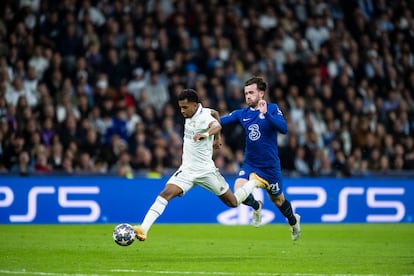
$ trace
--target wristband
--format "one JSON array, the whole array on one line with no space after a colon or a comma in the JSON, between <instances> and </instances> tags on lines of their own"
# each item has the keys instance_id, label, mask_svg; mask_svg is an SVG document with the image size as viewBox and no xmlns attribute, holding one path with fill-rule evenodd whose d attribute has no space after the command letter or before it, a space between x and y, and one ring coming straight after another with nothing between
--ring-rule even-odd
<instances>
[{"instance_id":1,"label":"wristband","mask_svg":"<svg viewBox=\"0 0 414 276\"><path fill-rule=\"evenodd\" d=\"M210 135L208 131L201 134L205 135L207 137L211 136Z\"/></svg>"}]
</instances>

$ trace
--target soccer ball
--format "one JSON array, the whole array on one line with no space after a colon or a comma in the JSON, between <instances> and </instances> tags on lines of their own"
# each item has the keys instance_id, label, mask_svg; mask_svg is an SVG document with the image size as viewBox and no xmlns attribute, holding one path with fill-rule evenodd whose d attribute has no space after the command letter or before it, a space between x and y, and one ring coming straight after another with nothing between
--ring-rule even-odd
<instances>
[{"instance_id":1,"label":"soccer ball","mask_svg":"<svg viewBox=\"0 0 414 276\"><path fill-rule=\"evenodd\" d=\"M113 235L114 242L121 246L128 246L132 244L135 240L136 235L134 230L132 226L131 225L126 223L123 223L118 225L114 228Z\"/></svg>"}]
</instances>

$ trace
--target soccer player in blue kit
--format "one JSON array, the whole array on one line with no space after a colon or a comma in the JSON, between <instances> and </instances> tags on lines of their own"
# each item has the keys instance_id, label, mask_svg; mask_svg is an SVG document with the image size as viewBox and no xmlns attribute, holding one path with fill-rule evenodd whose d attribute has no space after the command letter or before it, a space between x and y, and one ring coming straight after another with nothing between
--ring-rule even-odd
<instances>
[{"instance_id":1,"label":"soccer player in blue kit","mask_svg":"<svg viewBox=\"0 0 414 276\"><path fill-rule=\"evenodd\" d=\"M249 178L255 177L263 181L267 181L270 185L268 192L269 198L287 219L291 229L291 236L293 241L299 239L301 233L300 226L300 216L293 213L291 204L285 197L282 190L282 177L280 161L278 154L277 136L278 132L286 134L288 130L287 125L282 112L276 103L267 103L264 99L267 84L261 77L253 77L245 82L244 89L245 100L247 107L233 111L229 114L220 117L220 121L223 126L227 124L237 122L241 124L245 131L246 137L244 156L244 162L235 183L235 190L240 188L249 181ZM259 226L261 222L261 216L262 202L256 200L251 193L243 203L254 208L252 219L253 225ZM218 112L212 111L214 117L218 117Z\"/></svg>"}]
</instances>

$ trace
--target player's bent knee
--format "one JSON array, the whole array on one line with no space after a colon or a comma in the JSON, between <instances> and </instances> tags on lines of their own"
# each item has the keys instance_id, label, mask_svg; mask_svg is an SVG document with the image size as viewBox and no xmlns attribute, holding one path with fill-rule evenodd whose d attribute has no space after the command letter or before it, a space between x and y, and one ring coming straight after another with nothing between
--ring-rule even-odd
<instances>
[{"instance_id":1,"label":"player's bent knee","mask_svg":"<svg viewBox=\"0 0 414 276\"><path fill-rule=\"evenodd\" d=\"M271 195L269 195L269 196L272 202L278 207L282 206L283 202L285 201L285 197L284 197L283 193L277 196Z\"/></svg>"},{"instance_id":2,"label":"player's bent knee","mask_svg":"<svg viewBox=\"0 0 414 276\"><path fill-rule=\"evenodd\" d=\"M220 196L219 197L225 205L229 207L234 208L238 206L238 203L236 197L233 197L229 195L229 191L226 192L226 193Z\"/></svg>"},{"instance_id":3,"label":"player's bent knee","mask_svg":"<svg viewBox=\"0 0 414 276\"><path fill-rule=\"evenodd\" d=\"M221 198L221 199L225 204L226 205L229 207L234 208L238 206L237 200L236 199L232 200L234 199L225 198Z\"/></svg>"},{"instance_id":4,"label":"player's bent knee","mask_svg":"<svg viewBox=\"0 0 414 276\"><path fill-rule=\"evenodd\" d=\"M169 201L173 198L177 196L182 195L183 191L182 189L175 185L171 184L167 184L163 191L159 194L162 197L168 201Z\"/></svg>"},{"instance_id":5,"label":"player's bent knee","mask_svg":"<svg viewBox=\"0 0 414 276\"><path fill-rule=\"evenodd\" d=\"M235 202L230 202L226 203L227 206L233 208L239 207L238 206L237 201Z\"/></svg>"}]
</instances>

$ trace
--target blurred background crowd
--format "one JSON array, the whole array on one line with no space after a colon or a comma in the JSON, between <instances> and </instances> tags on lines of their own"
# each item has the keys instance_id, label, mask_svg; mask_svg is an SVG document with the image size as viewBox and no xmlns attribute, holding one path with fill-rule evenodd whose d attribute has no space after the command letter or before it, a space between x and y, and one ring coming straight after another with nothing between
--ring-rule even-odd
<instances>
[{"instance_id":1,"label":"blurred background crowd","mask_svg":"<svg viewBox=\"0 0 414 276\"><path fill-rule=\"evenodd\" d=\"M166 175L180 165L183 125L176 98L183 88L197 89L204 106L214 108L223 114L244 106L243 84L251 76L263 76L269 83L268 100L280 106L288 123L289 134L279 136L280 160L286 176L346 176L382 174L403 174L414 171L414 1L406 0L202 0L3 0L1 5L0 28L0 172L7 174L31 175L36 174L114 174L122 176L141 174ZM223 129L224 146L215 155L216 164L224 174L235 174L243 161L244 131L237 125Z\"/></svg>"}]
</instances>

